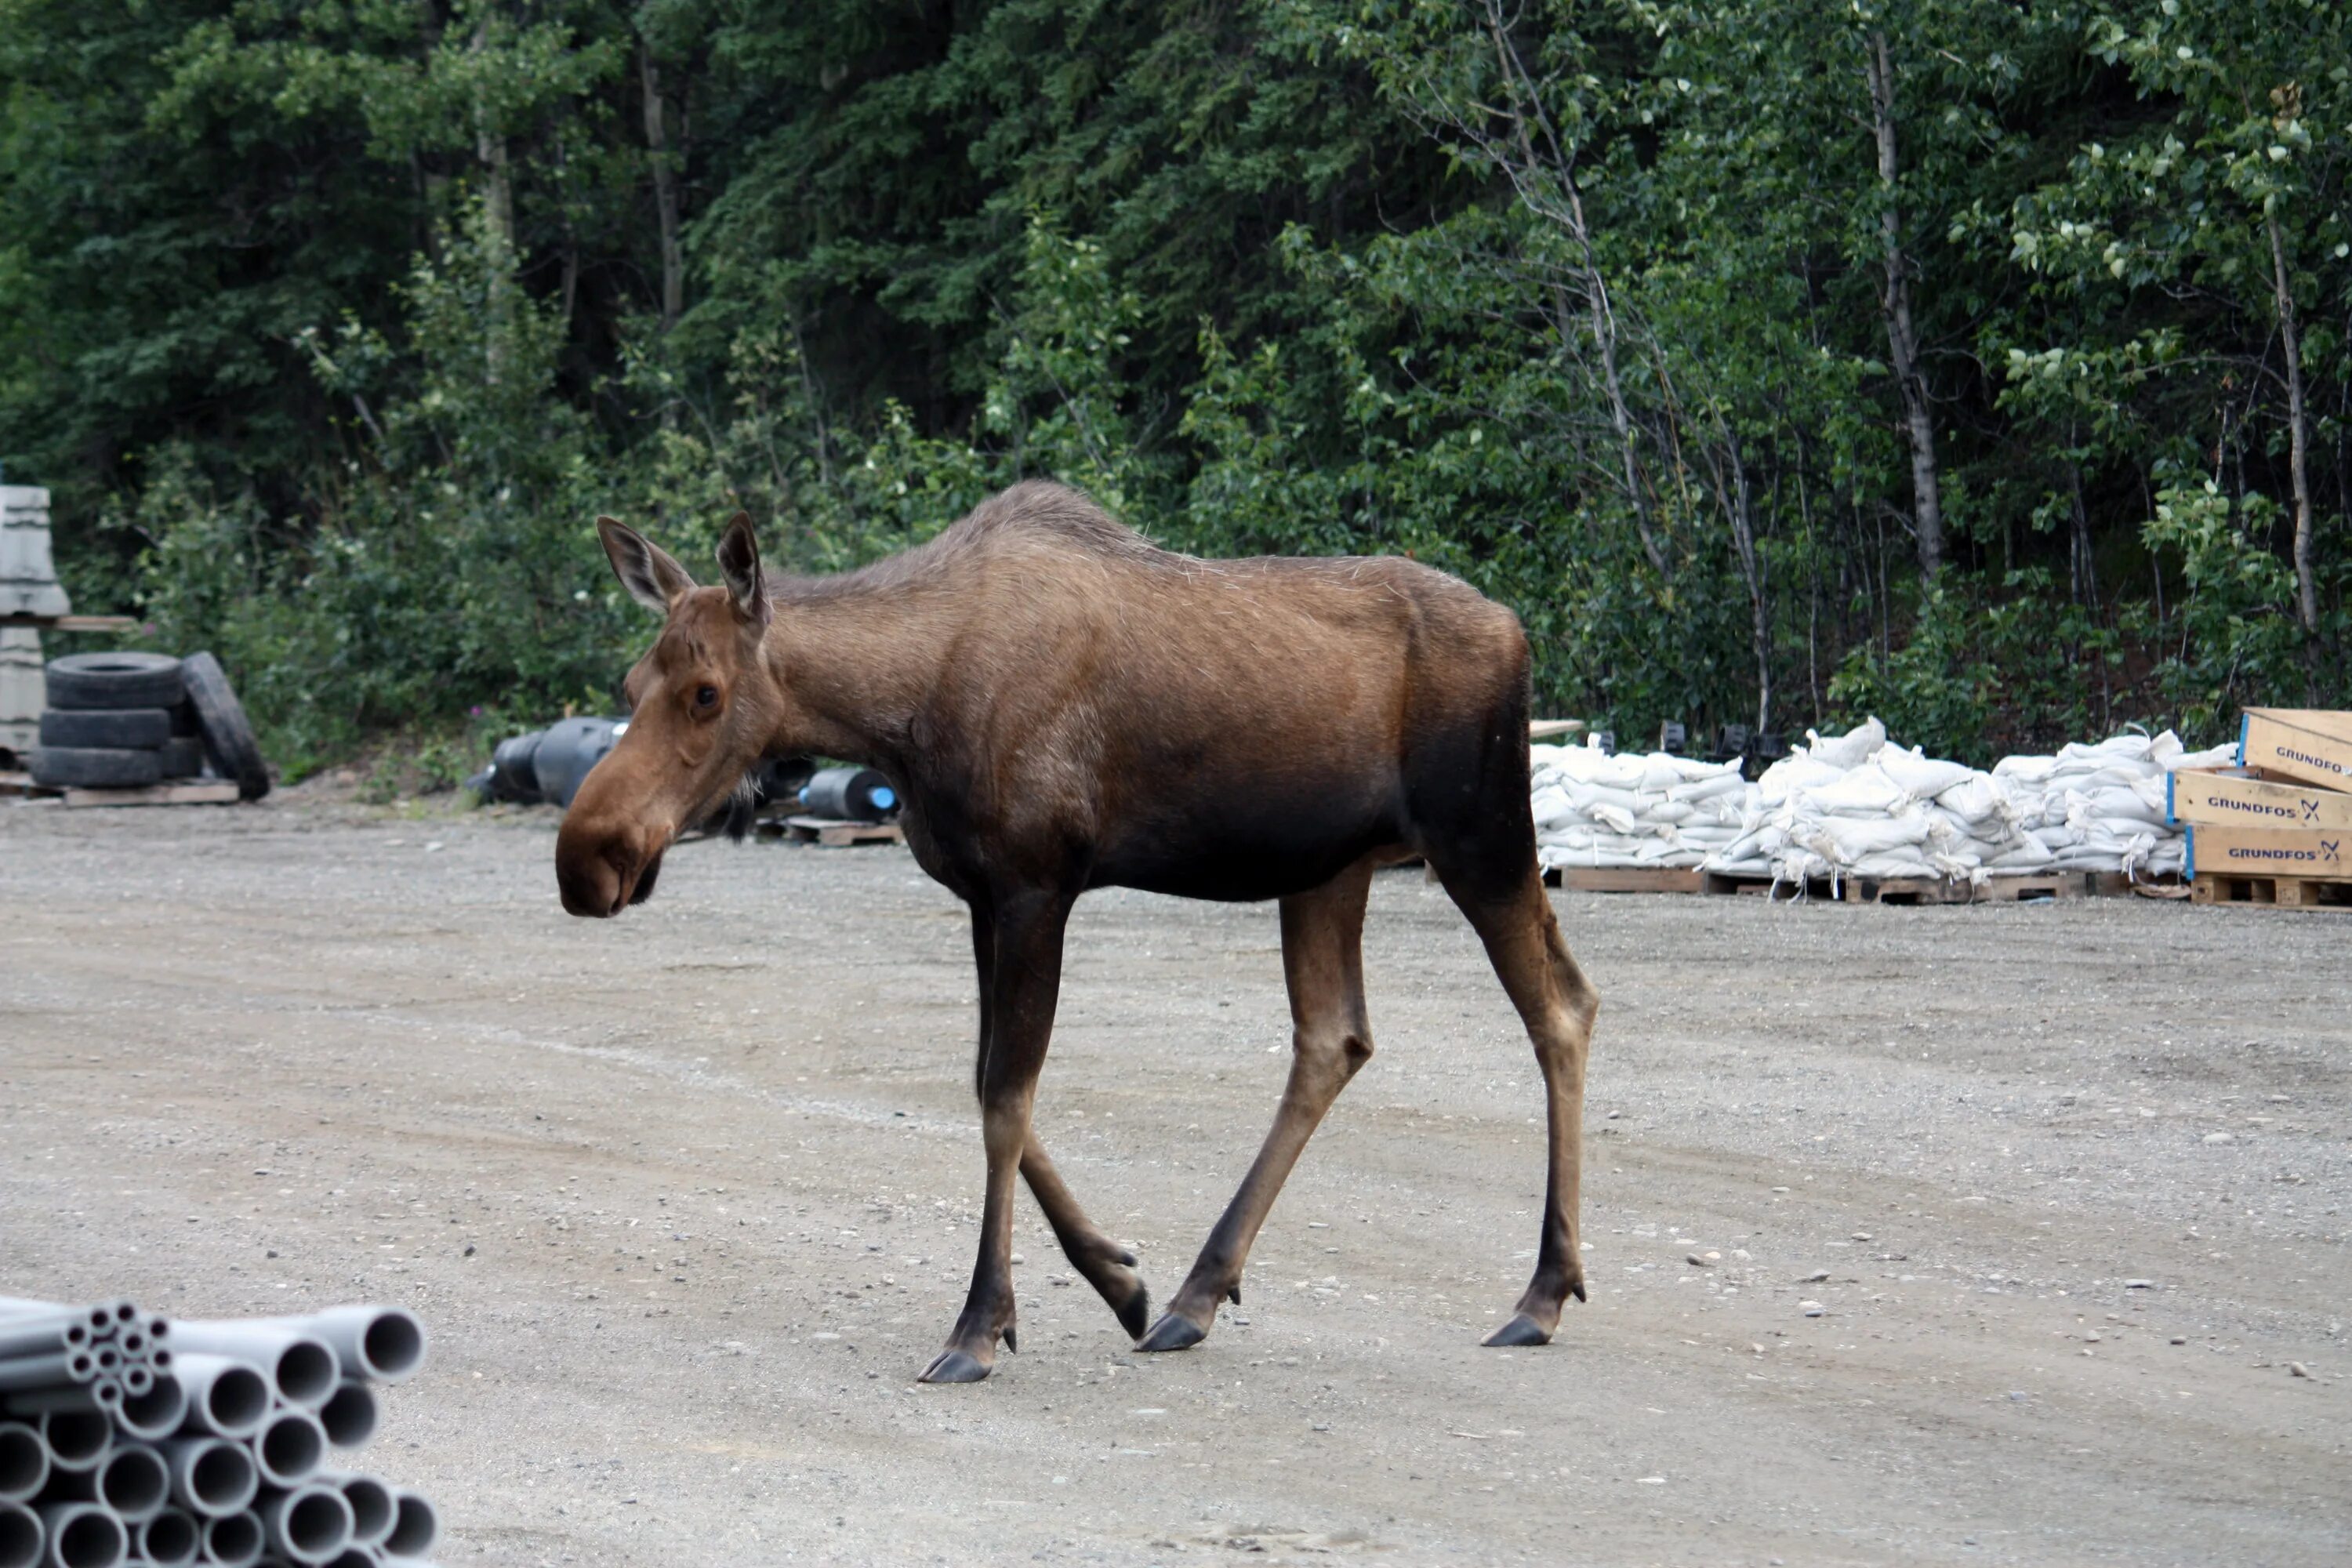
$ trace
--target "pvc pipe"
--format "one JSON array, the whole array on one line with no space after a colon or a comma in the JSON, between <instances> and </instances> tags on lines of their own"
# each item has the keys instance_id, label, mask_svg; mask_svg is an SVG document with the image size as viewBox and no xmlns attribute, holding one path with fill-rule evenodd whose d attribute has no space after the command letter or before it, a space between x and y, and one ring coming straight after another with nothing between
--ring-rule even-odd
<instances>
[{"instance_id":1,"label":"pvc pipe","mask_svg":"<svg viewBox=\"0 0 2352 1568\"><path fill-rule=\"evenodd\" d=\"M0 1362L0 1391L44 1391L68 1385L89 1384L99 1375L98 1353L85 1348L43 1354L18 1356Z\"/></svg>"},{"instance_id":2,"label":"pvc pipe","mask_svg":"<svg viewBox=\"0 0 2352 1568\"><path fill-rule=\"evenodd\" d=\"M407 1488L394 1488L394 1520L393 1529L382 1544L387 1558L421 1558L436 1545L442 1531L436 1509L423 1494Z\"/></svg>"},{"instance_id":3,"label":"pvc pipe","mask_svg":"<svg viewBox=\"0 0 2352 1568\"><path fill-rule=\"evenodd\" d=\"M45 1568L120 1568L128 1554L128 1533L122 1521L109 1510L92 1502L51 1502L38 1510L47 1538L46 1552L41 1561Z\"/></svg>"},{"instance_id":4,"label":"pvc pipe","mask_svg":"<svg viewBox=\"0 0 2352 1568\"><path fill-rule=\"evenodd\" d=\"M167 1373L154 1374L146 1392L139 1394L127 1393L113 1416L119 1426L130 1436L149 1442L157 1442L179 1430L188 1416L189 1398L185 1388L175 1375Z\"/></svg>"},{"instance_id":5,"label":"pvc pipe","mask_svg":"<svg viewBox=\"0 0 2352 1568\"><path fill-rule=\"evenodd\" d=\"M201 1549L203 1561L218 1568L249 1568L259 1561L265 1544L264 1531L257 1515L248 1510L208 1520L204 1524Z\"/></svg>"},{"instance_id":6,"label":"pvc pipe","mask_svg":"<svg viewBox=\"0 0 2352 1568\"><path fill-rule=\"evenodd\" d=\"M0 1358L50 1354L83 1349L91 1342L91 1331L88 1321L80 1316L61 1314L51 1317L7 1321L0 1329Z\"/></svg>"},{"instance_id":7,"label":"pvc pipe","mask_svg":"<svg viewBox=\"0 0 2352 1568\"><path fill-rule=\"evenodd\" d=\"M395 1520L395 1507L392 1489L377 1477L357 1472L321 1472L316 1479L339 1490L352 1509L353 1519L352 1543L363 1548L377 1548L392 1533Z\"/></svg>"},{"instance_id":8,"label":"pvc pipe","mask_svg":"<svg viewBox=\"0 0 2352 1568\"><path fill-rule=\"evenodd\" d=\"M47 1446L36 1427L18 1422L0 1423L0 1501L24 1502L37 1496L50 1476L51 1463Z\"/></svg>"},{"instance_id":9,"label":"pvc pipe","mask_svg":"<svg viewBox=\"0 0 2352 1568\"><path fill-rule=\"evenodd\" d=\"M386 1560L374 1551L361 1546L350 1546L322 1565L322 1568L382 1568Z\"/></svg>"},{"instance_id":10,"label":"pvc pipe","mask_svg":"<svg viewBox=\"0 0 2352 1568\"><path fill-rule=\"evenodd\" d=\"M263 1479L275 1486L292 1488L306 1480L320 1468L326 1450L326 1435L317 1417L307 1411L283 1407L275 1412L248 1443Z\"/></svg>"},{"instance_id":11,"label":"pvc pipe","mask_svg":"<svg viewBox=\"0 0 2352 1568\"><path fill-rule=\"evenodd\" d=\"M174 1356L173 1375L187 1395L186 1430L240 1439L259 1429L271 1411L274 1392L267 1377L248 1363L222 1356L201 1353L184 1353Z\"/></svg>"},{"instance_id":12,"label":"pvc pipe","mask_svg":"<svg viewBox=\"0 0 2352 1568\"><path fill-rule=\"evenodd\" d=\"M349 1450L365 1446L377 1432L381 1410L375 1394L363 1382L345 1381L317 1413L331 1447Z\"/></svg>"},{"instance_id":13,"label":"pvc pipe","mask_svg":"<svg viewBox=\"0 0 2352 1568\"><path fill-rule=\"evenodd\" d=\"M339 1491L329 1486L312 1482L267 1498L259 1510L268 1548L278 1555L301 1564L322 1564L343 1551L351 1542L353 1511Z\"/></svg>"},{"instance_id":14,"label":"pvc pipe","mask_svg":"<svg viewBox=\"0 0 2352 1568\"><path fill-rule=\"evenodd\" d=\"M219 1518L248 1509L258 1492L260 1475L252 1452L242 1444L214 1437L185 1437L164 1444L162 1448L170 1471L173 1499L181 1506L206 1518Z\"/></svg>"},{"instance_id":15,"label":"pvc pipe","mask_svg":"<svg viewBox=\"0 0 2352 1568\"><path fill-rule=\"evenodd\" d=\"M166 1509L138 1527L134 1532L138 1556L155 1568L184 1568L196 1562L202 1541L201 1526L194 1517L179 1510Z\"/></svg>"},{"instance_id":16,"label":"pvc pipe","mask_svg":"<svg viewBox=\"0 0 2352 1568\"><path fill-rule=\"evenodd\" d=\"M142 1363L133 1363L124 1365L119 1376L124 1399L142 1398L152 1392L158 1381L152 1368Z\"/></svg>"},{"instance_id":17,"label":"pvc pipe","mask_svg":"<svg viewBox=\"0 0 2352 1568\"><path fill-rule=\"evenodd\" d=\"M271 1379L278 1395L288 1403L308 1409L317 1409L335 1390L340 1365L334 1351L318 1338L280 1325L258 1322L175 1321L170 1331L175 1355L207 1353L248 1362Z\"/></svg>"},{"instance_id":18,"label":"pvc pipe","mask_svg":"<svg viewBox=\"0 0 2352 1568\"><path fill-rule=\"evenodd\" d=\"M21 1501L0 1501L0 1568L37 1568L46 1546L46 1531L38 1515Z\"/></svg>"},{"instance_id":19,"label":"pvc pipe","mask_svg":"<svg viewBox=\"0 0 2352 1568\"><path fill-rule=\"evenodd\" d=\"M74 1473L92 1471L112 1449L115 1433L110 1415L93 1408L51 1412L39 1415L37 1424L53 1471Z\"/></svg>"},{"instance_id":20,"label":"pvc pipe","mask_svg":"<svg viewBox=\"0 0 2352 1568\"><path fill-rule=\"evenodd\" d=\"M300 1318L257 1321L257 1324L306 1334L323 1341L334 1350L345 1378L365 1378L390 1384L404 1382L423 1366L428 1340L422 1321L405 1309L395 1307L344 1306Z\"/></svg>"},{"instance_id":21,"label":"pvc pipe","mask_svg":"<svg viewBox=\"0 0 2352 1568\"><path fill-rule=\"evenodd\" d=\"M101 1306L82 1307L20 1298L0 1298L0 1318L22 1327L21 1320L57 1316L81 1321L92 1335L110 1326L112 1320L110 1307Z\"/></svg>"},{"instance_id":22,"label":"pvc pipe","mask_svg":"<svg viewBox=\"0 0 2352 1568\"><path fill-rule=\"evenodd\" d=\"M50 1496L54 1499L89 1501L100 1505L127 1523L140 1523L162 1510L171 1495L170 1472L163 1456L153 1447L135 1445L115 1447L93 1471L61 1474L51 1484Z\"/></svg>"}]
</instances>

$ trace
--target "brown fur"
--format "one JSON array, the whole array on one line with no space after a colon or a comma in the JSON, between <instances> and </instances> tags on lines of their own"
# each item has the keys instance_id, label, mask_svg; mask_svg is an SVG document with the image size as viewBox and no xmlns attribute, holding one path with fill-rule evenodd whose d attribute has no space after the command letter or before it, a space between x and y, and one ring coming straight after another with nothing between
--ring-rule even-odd
<instances>
[{"instance_id":1,"label":"brown fur","mask_svg":"<svg viewBox=\"0 0 2352 1568\"><path fill-rule=\"evenodd\" d=\"M1027 482L995 497L929 543L856 573L814 579L762 576L748 519L734 519L719 552L727 586L698 589L677 563L611 519L599 523L623 583L667 617L662 635L627 679L634 723L581 788L558 839L558 885L572 913L609 916L646 895L667 844L722 801L759 754L820 753L881 768L900 790L908 840L921 866L971 905L982 1006L978 1076L989 1171L981 1252L966 1309L928 1379L983 1377L1014 1329L1009 1256L1012 1177L1025 1177L1074 1261L1148 1349L1180 1349L1205 1334L1289 1168L1338 1091L1371 1054L1358 940L1373 868L1424 855L1480 935L1538 1049L1552 1119L1547 1215L1534 1278L1496 1343L1539 1343L1552 1333L1566 1295L1583 1295L1576 1217L1583 1068L1597 998L1567 952L1536 870L1527 753L1528 648L1515 616L1447 574L1393 558L1200 560L1161 551L1061 486ZM1065 921L1082 891L1112 884L1214 899L1279 899L1294 1023L1294 1066L1274 1131L1166 1315L1150 1330L1134 1260L1086 1220L1034 1133L1029 1108L1051 1028Z\"/></svg>"}]
</instances>

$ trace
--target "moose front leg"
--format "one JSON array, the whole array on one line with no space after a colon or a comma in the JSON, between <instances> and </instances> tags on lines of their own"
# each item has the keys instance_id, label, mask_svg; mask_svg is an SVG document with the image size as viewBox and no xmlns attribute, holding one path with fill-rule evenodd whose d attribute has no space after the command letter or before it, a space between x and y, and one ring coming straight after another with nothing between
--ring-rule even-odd
<instances>
[{"instance_id":1,"label":"moose front leg","mask_svg":"<svg viewBox=\"0 0 2352 1568\"><path fill-rule=\"evenodd\" d=\"M1068 900L1033 896L992 904L982 984L982 1033L976 1077L986 1158L986 1184L978 1254L967 1300L943 1350L920 1374L925 1383L966 1383L982 1380L993 1370L998 1339L1017 1351L1011 1254L1013 1189L1028 1143L1035 1084L1045 1057L1056 1001Z\"/></svg>"}]
</instances>

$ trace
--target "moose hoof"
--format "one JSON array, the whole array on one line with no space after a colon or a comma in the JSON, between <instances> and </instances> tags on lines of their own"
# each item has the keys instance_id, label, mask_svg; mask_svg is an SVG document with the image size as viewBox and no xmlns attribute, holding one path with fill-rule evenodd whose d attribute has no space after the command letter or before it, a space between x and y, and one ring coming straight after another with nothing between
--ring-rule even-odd
<instances>
[{"instance_id":1,"label":"moose hoof","mask_svg":"<svg viewBox=\"0 0 2352 1568\"><path fill-rule=\"evenodd\" d=\"M991 1375L992 1368L962 1350L950 1349L941 1352L920 1374L919 1381L928 1384L968 1384L982 1381Z\"/></svg>"},{"instance_id":2,"label":"moose hoof","mask_svg":"<svg viewBox=\"0 0 2352 1568\"><path fill-rule=\"evenodd\" d=\"M1146 1287L1139 1283L1133 1292L1113 1309L1123 1329L1135 1341L1142 1338L1150 1322L1150 1293Z\"/></svg>"},{"instance_id":3,"label":"moose hoof","mask_svg":"<svg viewBox=\"0 0 2352 1568\"><path fill-rule=\"evenodd\" d=\"M1136 1346L1140 1351L1150 1352L1179 1351L1192 1347L1205 1339L1205 1331L1191 1321L1173 1312L1163 1314Z\"/></svg>"},{"instance_id":4,"label":"moose hoof","mask_svg":"<svg viewBox=\"0 0 2352 1568\"><path fill-rule=\"evenodd\" d=\"M1552 1336L1550 1331L1540 1326L1525 1313L1518 1313L1483 1340L1482 1343L1488 1347L1541 1346L1549 1343Z\"/></svg>"}]
</instances>

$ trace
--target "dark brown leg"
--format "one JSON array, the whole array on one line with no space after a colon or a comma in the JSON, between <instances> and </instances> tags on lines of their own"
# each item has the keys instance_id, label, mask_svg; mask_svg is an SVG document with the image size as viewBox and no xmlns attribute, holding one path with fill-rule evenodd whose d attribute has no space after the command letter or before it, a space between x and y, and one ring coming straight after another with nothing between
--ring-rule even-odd
<instances>
[{"instance_id":1,"label":"dark brown leg","mask_svg":"<svg viewBox=\"0 0 2352 1568\"><path fill-rule=\"evenodd\" d=\"M1021 1158L1022 1173L1071 1263L1108 1302L1130 1338L1141 1335L1149 1320L1149 1291L1136 1269L1137 1258L1094 1226L1067 1188L1037 1136L1033 1124ZM972 906L974 953L980 978L982 1058L988 1055L992 1012L990 998L994 959L994 919L984 904Z\"/></svg>"},{"instance_id":2,"label":"dark brown leg","mask_svg":"<svg viewBox=\"0 0 2352 1568\"><path fill-rule=\"evenodd\" d=\"M1496 1347L1549 1343L1568 1295L1585 1300L1579 1224L1582 1103L1589 1045L1599 998L1569 952L1531 859L1518 887L1498 897L1484 896L1465 879L1445 877L1447 889L1477 932L1532 1041L1547 1092L1549 1131L1547 1199L1537 1265L1512 1318L1484 1342Z\"/></svg>"},{"instance_id":3,"label":"dark brown leg","mask_svg":"<svg viewBox=\"0 0 2352 1568\"><path fill-rule=\"evenodd\" d=\"M1063 938L1070 903L1058 896L1027 895L992 904L987 973L982 981L982 1039L977 1075L987 1173L979 1248L968 1300L943 1349L920 1375L924 1382L968 1383L982 1380L993 1370L997 1340L1017 1349L1011 1263L1012 1210L1014 1181L1028 1142L1034 1089L1047 1047L1057 996ZM975 920L976 948L982 941Z\"/></svg>"},{"instance_id":4,"label":"dark brown leg","mask_svg":"<svg viewBox=\"0 0 2352 1568\"><path fill-rule=\"evenodd\" d=\"M1367 860L1318 889L1281 900L1285 970L1294 1022L1294 1058L1277 1116L1255 1162L1166 1311L1138 1347L1146 1351L1181 1350L1200 1342L1213 1325L1218 1299L1227 1296L1237 1302L1244 1261L1284 1181L1336 1097L1373 1052L1362 989L1360 937L1373 865Z\"/></svg>"}]
</instances>

